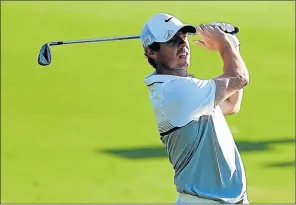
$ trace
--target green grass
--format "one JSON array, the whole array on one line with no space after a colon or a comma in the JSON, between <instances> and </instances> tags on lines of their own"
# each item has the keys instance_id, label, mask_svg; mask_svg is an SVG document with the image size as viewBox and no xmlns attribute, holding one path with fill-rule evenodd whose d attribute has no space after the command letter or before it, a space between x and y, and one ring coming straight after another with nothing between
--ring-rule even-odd
<instances>
[{"instance_id":1,"label":"green grass","mask_svg":"<svg viewBox=\"0 0 296 205\"><path fill-rule=\"evenodd\" d=\"M153 70L145 60L139 40L70 45L52 48L53 61L49 67L40 67L37 63L37 55L42 44L48 41L76 39L139 34L144 22L152 15L158 12L172 13L186 22L196 24L218 21L227 21L240 26L241 32L239 36L242 44L242 53L251 74L251 85L246 88L241 112L237 115L226 117L240 147L247 173L249 198L251 203L293 203L295 199L294 116L295 36L295 2L32 2L7 2L1 2L1 178L2 194L1 199L3 203L111 203L128 202L133 203L148 202L173 203L177 195L173 182L173 170L166 157L161 154L161 146L149 97L149 93L142 80ZM192 44L192 71L197 77L206 78L219 75L223 69L218 53L208 52ZM155 151L137 152L140 156L136 158L125 157L107 152L106 150L136 149L142 147L152 147Z\"/></svg>"}]
</instances>

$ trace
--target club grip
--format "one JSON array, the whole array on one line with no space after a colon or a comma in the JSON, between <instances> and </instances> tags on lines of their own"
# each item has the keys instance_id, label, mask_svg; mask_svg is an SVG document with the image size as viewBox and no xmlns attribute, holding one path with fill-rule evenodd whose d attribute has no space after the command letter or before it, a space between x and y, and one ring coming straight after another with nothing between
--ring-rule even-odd
<instances>
[{"instance_id":1,"label":"club grip","mask_svg":"<svg viewBox=\"0 0 296 205\"><path fill-rule=\"evenodd\" d=\"M230 34L235 34L239 33L239 28L238 27L234 27L234 31L230 32ZM227 31L226 33L228 33Z\"/></svg>"},{"instance_id":2,"label":"club grip","mask_svg":"<svg viewBox=\"0 0 296 205\"><path fill-rule=\"evenodd\" d=\"M61 45L65 43L62 41L59 41L55 42L50 42L49 44L50 46Z\"/></svg>"}]
</instances>

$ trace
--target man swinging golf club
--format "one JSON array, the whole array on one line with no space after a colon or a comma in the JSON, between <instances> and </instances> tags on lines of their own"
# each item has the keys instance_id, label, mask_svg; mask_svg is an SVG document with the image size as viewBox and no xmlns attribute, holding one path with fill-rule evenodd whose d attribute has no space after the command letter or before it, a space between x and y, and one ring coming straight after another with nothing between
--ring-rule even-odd
<instances>
[{"instance_id":1,"label":"man swinging golf club","mask_svg":"<svg viewBox=\"0 0 296 205\"><path fill-rule=\"evenodd\" d=\"M141 40L147 60L156 70L143 80L150 90L150 97L161 139L175 172L174 180L178 194L177 203L231 203L236 204L249 203L247 197L245 172L241 158L227 123L224 116L239 112L243 94L243 89L249 82L249 73L239 51L240 42L235 35L227 34L235 30L232 25L223 23L213 23L209 25L201 25L197 27L183 23L172 15L160 13L153 16L145 23L141 33ZM197 45L209 50L218 52L223 62L223 72L220 76L210 79L197 79L187 71L190 64L190 49L187 35L197 33L201 36L202 40L194 41Z\"/></svg>"}]
</instances>

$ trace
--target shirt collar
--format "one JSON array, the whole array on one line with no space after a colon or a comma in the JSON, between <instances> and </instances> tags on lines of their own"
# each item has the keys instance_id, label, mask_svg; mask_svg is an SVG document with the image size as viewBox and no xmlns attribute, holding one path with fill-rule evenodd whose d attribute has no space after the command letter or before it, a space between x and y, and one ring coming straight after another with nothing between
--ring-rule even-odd
<instances>
[{"instance_id":1,"label":"shirt collar","mask_svg":"<svg viewBox=\"0 0 296 205\"><path fill-rule=\"evenodd\" d=\"M144 79L144 83L148 86L153 84L156 83L161 83L172 80L180 78L182 78L181 76L171 75L157 74L155 71L149 75ZM193 77L193 75L189 74L188 77Z\"/></svg>"}]
</instances>

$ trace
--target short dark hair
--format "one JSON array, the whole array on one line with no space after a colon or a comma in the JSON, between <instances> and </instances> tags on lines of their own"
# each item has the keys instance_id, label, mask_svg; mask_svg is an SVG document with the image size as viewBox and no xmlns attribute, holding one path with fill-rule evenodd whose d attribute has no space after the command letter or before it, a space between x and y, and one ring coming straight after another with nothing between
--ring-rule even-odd
<instances>
[{"instance_id":1,"label":"short dark hair","mask_svg":"<svg viewBox=\"0 0 296 205\"><path fill-rule=\"evenodd\" d=\"M159 51L160 49L160 43L156 42L152 43L151 45L147 46L154 51ZM149 64L156 69L156 64L154 60L145 54L144 54L148 59Z\"/></svg>"}]
</instances>

